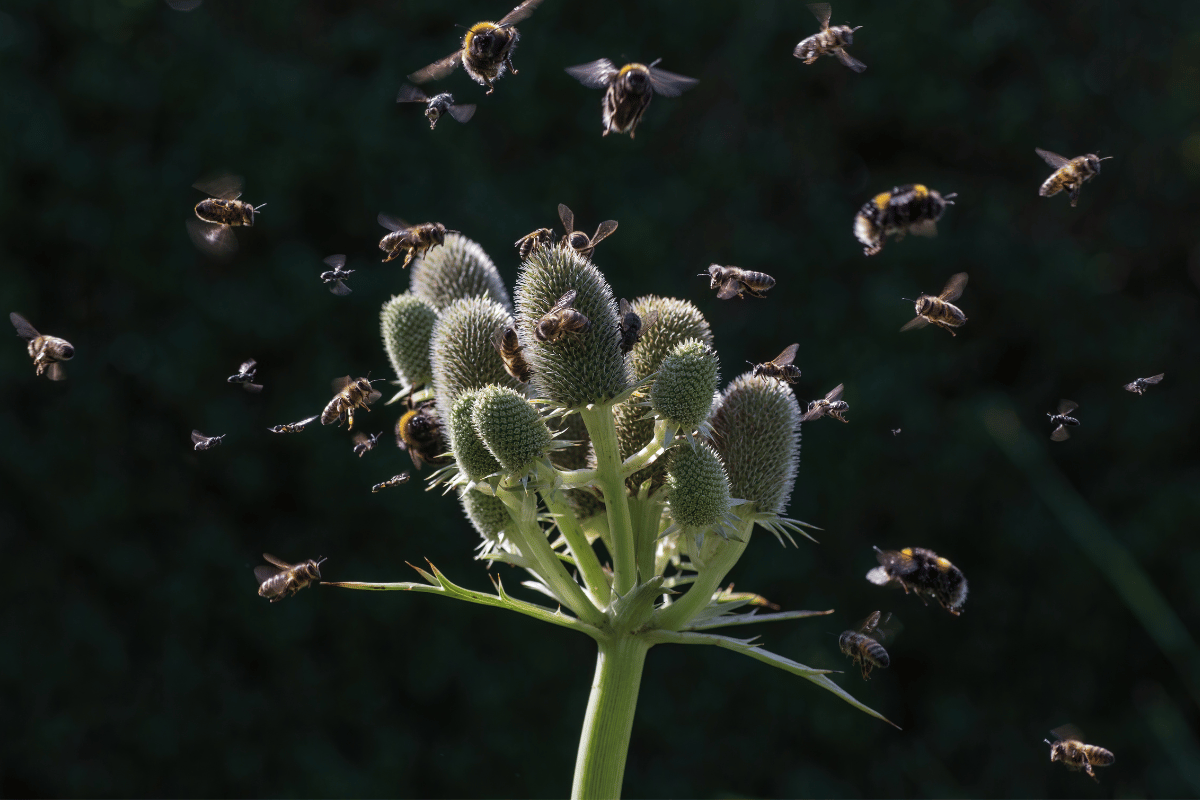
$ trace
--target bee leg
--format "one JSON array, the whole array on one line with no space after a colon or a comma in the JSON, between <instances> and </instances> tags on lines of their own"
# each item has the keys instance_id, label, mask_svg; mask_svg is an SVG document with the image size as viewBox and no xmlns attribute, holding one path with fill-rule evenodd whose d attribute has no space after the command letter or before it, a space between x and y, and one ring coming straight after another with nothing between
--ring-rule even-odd
<instances>
[{"instance_id":1,"label":"bee leg","mask_svg":"<svg viewBox=\"0 0 1200 800\"><path fill-rule=\"evenodd\" d=\"M1076 207L1080 196L1080 186L1076 185L1069 188L1069 198L1071 207Z\"/></svg>"},{"instance_id":2,"label":"bee leg","mask_svg":"<svg viewBox=\"0 0 1200 800\"><path fill-rule=\"evenodd\" d=\"M870 674L872 669L872 665L867 661L864 658L861 663L861 670L864 681L870 680Z\"/></svg>"},{"instance_id":3,"label":"bee leg","mask_svg":"<svg viewBox=\"0 0 1200 800\"><path fill-rule=\"evenodd\" d=\"M510 57L506 57L504 63L511 73L515 75L518 74L518 71L513 64Z\"/></svg>"},{"instance_id":4,"label":"bee leg","mask_svg":"<svg viewBox=\"0 0 1200 800\"><path fill-rule=\"evenodd\" d=\"M411 248L407 251L405 259L402 265L402 269L407 268L414 256L414 249Z\"/></svg>"}]
</instances>

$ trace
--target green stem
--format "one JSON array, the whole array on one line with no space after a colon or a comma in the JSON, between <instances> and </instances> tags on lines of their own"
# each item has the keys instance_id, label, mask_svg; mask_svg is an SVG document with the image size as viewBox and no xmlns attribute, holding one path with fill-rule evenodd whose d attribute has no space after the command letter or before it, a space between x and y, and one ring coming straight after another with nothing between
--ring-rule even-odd
<instances>
[{"instance_id":1,"label":"green stem","mask_svg":"<svg viewBox=\"0 0 1200 800\"><path fill-rule=\"evenodd\" d=\"M664 442L668 444L673 443L678 427L658 418L654 425L653 439L640 450L629 457L622 464L623 474L628 477L653 463L666 449Z\"/></svg>"},{"instance_id":2,"label":"green stem","mask_svg":"<svg viewBox=\"0 0 1200 800\"><path fill-rule=\"evenodd\" d=\"M726 576L746 549L754 526L753 520L742 521L738 534L742 541L731 539L723 542L716 552L696 577L695 581L681 598L660 611L656 616L654 627L677 631L687 624L699 611L708 606ZM716 535L710 532L709 536Z\"/></svg>"},{"instance_id":3,"label":"green stem","mask_svg":"<svg viewBox=\"0 0 1200 800\"><path fill-rule=\"evenodd\" d=\"M636 545L637 568L642 580L648 580L656 574L655 563L656 546L659 526L663 510L661 501L645 498L638 498L631 501L631 512L635 520L634 534Z\"/></svg>"},{"instance_id":4,"label":"green stem","mask_svg":"<svg viewBox=\"0 0 1200 800\"><path fill-rule=\"evenodd\" d=\"M645 657L650 647L642 638L628 634L600 640L596 668L580 741L572 790L572 799L595 798L606 800L620 797L624 771Z\"/></svg>"},{"instance_id":5,"label":"green stem","mask_svg":"<svg viewBox=\"0 0 1200 800\"><path fill-rule=\"evenodd\" d=\"M609 524L614 575L614 590L621 595L627 594L636 584L636 559L631 518L624 479L623 468L612 409L610 405L596 405L580 411L592 442L597 464L597 485L603 493Z\"/></svg>"},{"instance_id":6,"label":"green stem","mask_svg":"<svg viewBox=\"0 0 1200 800\"><path fill-rule=\"evenodd\" d=\"M611 599L611 589L598 559L562 490L553 486L554 469L547 462L538 465L538 476L548 484L548 488L543 488L539 492L547 508L554 517L588 589L598 605L602 607L607 606Z\"/></svg>"}]
</instances>

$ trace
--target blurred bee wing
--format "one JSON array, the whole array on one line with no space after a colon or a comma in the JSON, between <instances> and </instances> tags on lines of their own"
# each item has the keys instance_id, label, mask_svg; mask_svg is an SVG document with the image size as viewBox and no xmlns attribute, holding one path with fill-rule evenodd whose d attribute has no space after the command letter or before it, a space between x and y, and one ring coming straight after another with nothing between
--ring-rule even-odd
<instances>
[{"instance_id":1,"label":"blurred bee wing","mask_svg":"<svg viewBox=\"0 0 1200 800\"><path fill-rule=\"evenodd\" d=\"M330 287L330 292L337 296L344 296L350 294L352 291L343 281L339 279Z\"/></svg>"},{"instance_id":2,"label":"blurred bee wing","mask_svg":"<svg viewBox=\"0 0 1200 800\"><path fill-rule=\"evenodd\" d=\"M257 581L261 584L284 571L276 567L269 565L259 565L253 568L253 573Z\"/></svg>"},{"instance_id":3,"label":"blurred bee wing","mask_svg":"<svg viewBox=\"0 0 1200 800\"><path fill-rule=\"evenodd\" d=\"M642 318L641 336L644 336L659 320L659 310L654 310Z\"/></svg>"},{"instance_id":4,"label":"blurred bee wing","mask_svg":"<svg viewBox=\"0 0 1200 800\"><path fill-rule=\"evenodd\" d=\"M1035 148L1036 154L1042 158L1047 163L1056 169L1060 168L1069 163L1069 159L1052 152L1043 150L1039 148Z\"/></svg>"},{"instance_id":5,"label":"blurred bee wing","mask_svg":"<svg viewBox=\"0 0 1200 800\"><path fill-rule=\"evenodd\" d=\"M562 310L570 307L577 295L577 290L572 289L559 298L559 299L550 310L552 312Z\"/></svg>"},{"instance_id":6,"label":"blurred bee wing","mask_svg":"<svg viewBox=\"0 0 1200 800\"><path fill-rule=\"evenodd\" d=\"M382 212L377 215L378 224L394 232L402 231L410 227L405 221L397 217Z\"/></svg>"},{"instance_id":7,"label":"blurred bee wing","mask_svg":"<svg viewBox=\"0 0 1200 800\"><path fill-rule=\"evenodd\" d=\"M1123 388L1127 391L1136 393L1140 391L1137 381L1136 381L1125 384Z\"/></svg>"},{"instance_id":8,"label":"blurred bee wing","mask_svg":"<svg viewBox=\"0 0 1200 800\"><path fill-rule=\"evenodd\" d=\"M186 225L190 237L199 250L219 260L223 260L232 256L237 251L238 247L236 238L231 227L219 224L207 222L194 217L188 217Z\"/></svg>"},{"instance_id":9,"label":"blurred bee wing","mask_svg":"<svg viewBox=\"0 0 1200 800\"><path fill-rule=\"evenodd\" d=\"M558 204L558 212L563 225L568 236L574 231L573 224L574 220L573 213L565 204Z\"/></svg>"},{"instance_id":10,"label":"blurred bee wing","mask_svg":"<svg viewBox=\"0 0 1200 800\"><path fill-rule=\"evenodd\" d=\"M357 432L352 438L352 440L356 445L365 443L371 438L368 434L361 432Z\"/></svg>"},{"instance_id":11,"label":"blurred bee wing","mask_svg":"<svg viewBox=\"0 0 1200 800\"><path fill-rule=\"evenodd\" d=\"M732 277L727 279L722 283L717 295L717 299L729 299L740 293L741 288L741 282L736 278Z\"/></svg>"},{"instance_id":12,"label":"blurred bee wing","mask_svg":"<svg viewBox=\"0 0 1200 800\"><path fill-rule=\"evenodd\" d=\"M840 384L829 392L825 397L826 401L831 403L840 399L844 391L844 384Z\"/></svg>"},{"instance_id":13,"label":"blurred bee wing","mask_svg":"<svg viewBox=\"0 0 1200 800\"><path fill-rule=\"evenodd\" d=\"M926 237L935 237L937 234L936 222L927 219L915 223L909 226L908 231L914 235Z\"/></svg>"},{"instance_id":14,"label":"blurred bee wing","mask_svg":"<svg viewBox=\"0 0 1200 800\"><path fill-rule=\"evenodd\" d=\"M462 63L462 53L460 49L444 58L431 64L424 68L407 76L410 81L418 84L430 81L443 79L453 72Z\"/></svg>"},{"instance_id":15,"label":"blurred bee wing","mask_svg":"<svg viewBox=\"0 0 1200 800\"><path fill-rule=\"evenodd\" d=\"M1065 724L1051 730L1051 734L1060 740L1074 740L1084 742L1084 734L1078 727L1072 724Z\"/></svg>"},{"instance_id":16,"label":"blurred bee wing","mask_svg":"<svg viewBox=\"0 0 1200 800\"><path fill-rule=\"evenodd\" d=\"M248 392L253 393L258 393L262 391L263 386L259 384L249 383L243 383L242 385L244 389Z\"/></svg>"},{"instance_id":17,"label":"blurred bee wing","mask_svg":"<svg viewBox=\"0 0 1200 800\"><path fill-rule=\"evenodd\" d=\"M342 377L334 379L331 383L331 388L334 393L339 393L348 385L353 381L348 374Z\"/></svg>"},{"instance_id":18,"label":"blurred bee wing","mask_svg":"<svg viewBox=\"0 0 1200 800\"><path fill-rule=\"evenodd\" d=\"M1143 382L1149 384L1158 384L1164 377L1166 373L1160 373L1160 374L1142 379Z\"/></svg>"},{"instance_id":19,"label":"blurred bee wing","mask_svg":"<svg viewBox=\"0 0 1200 800\"><path fill-rule=\"evenodd\" d=\"M698 84L699 80L656 68L650 67L649 72L652 87L655 92L664 97L677 97L684 91Z\"/></svg>"},{"instance_id":20,"label":"blurred bee wing","mask_svg":"<svg viewBox=\"0 0 1200 800\"><path fill-rule=\"evenodd\" d=\"M189 11L193 10L201 5L202 0L166 0L167 5L173 9L181 11Z\"/></svg>"},{"instance_id":21,"label":"blurred bee wing","mask_svg":"<svg viewBox=\"0 0 1200 800\"><path fill-rule=\"evenodd\" d=\"M586 88L606 88L620 71L609 59L602 58L592 62L565 68L567 73L581 82Z\"/></svg>"},{"instance_id":22,"label":"blurred bee wing","mask_svg":"<svg viewBox=\"0 0 1200 800\"><path fill-rule=\"evenodd\" d=\"M448 112L450 116L460 123L464 123L471 119L475 112L477 107L475 104L454 104L449 107Z\"/></svg>"},{"instance_id":23,"label":"blurred bee wing","mask_svg":"<svg viewBox=\"0 0 1200 800\"><path fill-rule=\"evenodd\" d=\"M607 220L600 223L595 234L590 241L593 246L609 236L618 228L618 222L614 220Z\"/></svg>"},{"instance_id":24,"label":"blurred bee wing","mask_svg":"<svg viewBox=\"0 0 1200 800\"><path fill-rule=\"evenodd\" d=\"M243 177L231 174L224 173L194 182L193 187L215 198L230 200L237 199L242 193Z\"/></svg>"},{"instance_id":25,"label":"blurred bee wing","mask_svg":"<svg viewBox=\"0 0 1200 800\"><path fill-rule=\"evenodd\" d=\"M794 343L786 348L771 362L778 366L785 366L793 363L798 350L798 343Z\"/></svg>"},{"instance_id":26,"label":"blurred bee wing","mask_svg":"<svg viewBox=\"0 0 1200 800\"><path fill-rule=\"evenodd\" d=\"M930 323L923 317L918 316L904 325L900 330L902 332L922 328Z\"/></svg>"},{"instance_id":27,"label":"blurred bee wing","mask_svg":"<svg viewBox=\"0 0 1200 800\"><path fill-rule=\"evenodd\" d=\"M939 297L941 301L952 302L960 297L968 281L968 277L967 273L958 273L951 277Z\"/></svg>"},{"instance_id":28,"label":"blurred bee wing","mask_svg":"<svg viewBox=\"0 0 1200 800\"><path fill-rule=\"evenodd\" d=\"M811 3L806 6L814 15L818 20L823 30L827 28L831 15L831 7L829 3Z\"/></svg>"},{"instance_id":29,"label":"blurred bee wing","mask_svg":"<svg viewBox=\"0 0 1200 800\"><path fill-rule=\"evenodd\" d=\"M880 611L875 611L862 620L853 627L861 633L868 634L872 632L880 622L882 614Z\"/></svg>"},{"instance_id":30,"label":"blurred bee wing","mask_svg":"<svg viewBox=\"0 0 1200 800\"><path fill-rule=\"evenodd\" d=\"M31 341L40 335L28 321L16 312L10 313L10 320L16 329L17 335L27 341Z\"/></svg>"},{"instance_id":31,"label":"blurred bee wing","mask_svg":"<svg viewBox=\"0 0 1200 800\"><path fill-rule=\"evenodd\" d=\"M1077 403L1068 399L1061 399L1056 412L1061 415L1068 414L1079 407Z\"/></svg>"},{"instance_id":32,"label":"blurred bee wing","mask_svg":"<svg viewBox=\"0 0 1200 800\"><path fill-rule=\"evenodd\" d=\"M271 564L277 567L281 570L289 570L296 566L267 553L263 553L263 558Z\"/></svg>"},{"instance_id":33,"label":"blurred bee wing","mask_svg":"<svg viewBox=\"0 0 1200 800\"><path fill-rule=\"evenodd\" d=\"M850 55L842 48L837 48L834 52L840 62L857 73L861 73L866 70L867 66Z\"/></svg>"},{"instance_id":34,"label":"blurred bee wing","mask_svg":"<svg viewBox=\"0 0 1200 800\"><path fill-rule=\"evenodd\" d=\"M529 17L540 4L543 0L526 0L511 11L497 23L498 26L505 27L514 25Z\"/></svg>"},{"instance_id":35,"label":"blurred bee wing","mask_svg":"<svg viewBox=\"0 0 1200 800\"><path fill-rule=\"evenodd\" d=\"M811 403L809 408L800 418L800 422L806 422L820 418L824 413L824 406L815 402Z\"/></svg>"},{"instance_id":36,"label":"blurred bee wing","mask_svg":"<svg viewBox=\"0 0 1200 800\"><path fill-rule=\"evenodd\" d=\"M368 404L374 403L382 397L382 393L377 390L373 390L367 396L365 402Z\"/></svg>"},{"instance_id":37,"label":"blurred bee wing","mask_svg":"<svg viewBox=\"0 0 1200 800\"><path fill-rule=\"evenodd\" d=\"M343 254L336 254L326 257L322 262L336 269L340 269L344 267L346 263L346 256Z\"/></svg>"},{"instance_id":38,"label":"blurred bee wing","mask_svg":"<svg viewBox=\"0 0 1200 800\"><path fill-rule=\"evenodd\" d=\"M423 90L416 86L409 84L404 84L397 93L396 103L415 102L427 102L428 96Z\"/></svg>"},{"instance_id":39,"label":"blurred bee wing","mask_svg":"<svg viewBox=\"0 0 1200 800\"><path fill-rule=\"evenodd\" d=\"M194 444L199 443L208 439L209 437L205 436L204 434L197 430L193 430L191 434L191 440Z\"/></svg>"},{"instance_id":40,"label":"blurred bee wing","mask_svg":"<svg viewBox=\"0 0 1200 800\"><path fill-rule=\"evenodd\" d=\"M883 615L877 622L874 629L873 637L882 644L886 645L892 642L903 629L903 624L890 612Z\"/></svg>"},{"instance_id":41,"label":"blurred bee wing","mask_svg":"<svg viewBox=\"0 0 1200 800\"><path fill-rule=\"evenodd\" d=\"M248 359L240 365L238 370L239 374L246 373L255 368L257 363L255 359Z\"/></svg>"},{"instance_id":42,"label":"blurred bee wing","mask_svg":"<svg viewBox=\"0 0 1200 800\"><path fill-rule=\"evenodd\" d=\"M1068 428L1062 425L1058 425L1050 436L1052 441L1063 441L1069 438L1070 434Z\"/></svg>"},{"instance_id":43,"label":"blurred bee wing","mask_svg":"<svg viewBox=\"0 0 1200 800\"><path fill-rule=\"evenodd\" d=\"M52 362L47 368L46 373L50 381L60 381L66 379L65 369L61 363L57 362Z\"/></svg>"}]
</instances>

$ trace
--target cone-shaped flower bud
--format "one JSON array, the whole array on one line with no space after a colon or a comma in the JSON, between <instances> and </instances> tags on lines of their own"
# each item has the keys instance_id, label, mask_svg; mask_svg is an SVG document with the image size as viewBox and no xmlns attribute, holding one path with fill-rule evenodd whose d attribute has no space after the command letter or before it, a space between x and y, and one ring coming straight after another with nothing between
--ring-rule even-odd
<instances>
[{"instance_id":1,"label":"cone-shaped flower bud","mask_svg":"<svg viewBox=\"0 0 1200 800\"><path fill-rule=\"evenodd\" d=\"M535 461L543 457L550 449L552 437L547 425L523 394L505 386L492 385L479 392L472 414L474 427L487 448L507 472L517 475L524 475L532 469Z\"/></svg>"},{"instance_id":2,"label":"cone-shaped flower bud","mask_svg":"<svg viewBox=\"0 0 1200 800\"><path fill-rule=\"evenodd\" d=\"M455 300L476 297L485 297L503 306L506 310L511 309L511 301L498 272L492 261L477 243L457 233L450 233L445 236L444 244L432 248L422 257L415 260L411 266L410 290L440 311Z\"/></svg>"},{"instance_id":3,"label":"cone-shaped flower bud","mask_svg":"<svg viewBox=\"0 0 1200 800\"><path fill-rule=\"evenodd\" d=\"M472 415L480 394L484 390L472 390L457 397L452 405L449 421L450 443L458 466L470 481L477 482L501 469L500 464L482 442L474 426Z\"/></svg>"},{"instance_id":4,"label":"cone-shaped flower bud","mask_svg":"<svg viewBox=\"0 0 1200 800\"><path fill-rule=\"evenodd\" d=\"M560 247L534 249L522 267L516 290L518 332L527 358L534 371L533 384L539 395L568 409L609 400L625 390L629 382L624 356L621 352L616 306L611 289L601 273L574 249ZM568 325L561 333L553 318L543 321L560 300L572 290L575 294L568 313L581 314L586 318L586 326L573 317L574 325ZM540 323L542 336L537 335Z\"/></svg>"},{"instance_id":5,"label":"cone-shaped flower bud","mask_svg":"<svg viewBox=\"0 0 1200 800\"><path fill-rule=\"evenodd\" d=\"M681 431L689 433L704 424L711 409L718 381L718 367L716 355L708 346L698 340L690 340L677 345L661 362L658 375L650 391L651 406L658 414L679 427Z\"/></svg>"},{"instance_id":6,"label":"cone-shaped flower bud","mask_svg":"<svg viewBox=\"0 0 1200 800\"><path fill-rule=\"evenodd\" d=\"M773 378L755 377L751 371L737 378L726 388L711 418L714 442L728 472L732 494L756 505L759 512L782 514L790 498L798 466L800 447L800 408L788 384Z\"/></svg>"},{"instance_id":7,"label":"cone-shaped flower bud","mask_svg":"<svg viewBox=\"0 0 1200 800\"><path fill-rule=\"evenodd\" d=\"M657 323L645 331L632 350L631 359L635 379L640 380L658 370L662 360L679 344L690 339L697 339L710 348L713 342L711 328L698 308L688 301L651 295L636 299L631 306L644 322L652 313L657 312L658 318Z\"/></svg>"},{"instance_id":8,"label":"cone-shaped flower bud","mask_svg":"<svg viewBox=\"0 0 1200 800\"><path fill-rule=\"evenodd\" d=\"M426 301L406 291L403 295L394 296L384 304L381 313L381 332L386 352L398 378L403 384L417 386L430 382L432 378L429 350L432 329L438 312Z\"/></svg>"},{"instance_id":9,"label":"cone-shaped flower bud","mask_svg":"<svg viewBox=\"0 0 1200 800\"><path fill-rule=\"evenodd\" d=\"M493 545L498 543L501 531L512 521L503 502L499 498L472 490L466 490L460 493L460 500L467 517L486 543Z\"/></svg>"},{"instance_id":10,"label":"cone-shaped flower bud","mask_svg":"<svg viewBox=\"0 0 1200 800\"><path fill-rule=\"evenodd\" d=\"M721 523L730 506L730 485L724 468L716 452L706 443L698 442L694 444L682 443L674 448L667 472L667 496L672 517L677 525L685 529L706 529Z\"/></svg>"},{"instance_id":11,"label":"cone-shaped flower bud","mask_svg":"<svg viewBox=\"0 0 1200 800\"><path fill-rule=\"evenodd\" d=\"M442 419L449 419L454 401L462 393L492 384L519 386L505 371L503 362L493 343L496 332L512 324L511 318L502 306L489 299L480 297L455 301L445 308L434 325L430 348L433 379L438 411Z\"/></svg>"}]
</instances>

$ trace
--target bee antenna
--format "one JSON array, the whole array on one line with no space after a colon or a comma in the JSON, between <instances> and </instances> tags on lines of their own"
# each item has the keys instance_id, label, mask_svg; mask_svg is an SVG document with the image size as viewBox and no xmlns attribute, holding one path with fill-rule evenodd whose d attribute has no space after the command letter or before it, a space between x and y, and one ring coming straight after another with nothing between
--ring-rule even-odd
<instances>
[{"instance_id":1,"label":"bee antenna","mask_svg":"<svg viewBox=\"0 0 1200 800\"><path fill-rule=\"evenodd\" d=\"M651 62L648 66L647 64L648 68L652 68L658 65L663 60L661 57Z\"/></svg>"},{"instance_id":2,"label":"bee antenna","mask_svg":"<svg viewBox=\"0 0 1200 800\"><path fill-rule=\"evenodd\" d=\"M915 303L915 300L907 298L900 298L903 300L909 302Z\"/></svg>"},{"instance_id":3,"label":"bee antenna","mask_svg":"<svg viewBox=\"0 0 1200 800\"><path fill-rule=\"evenodd\" d=\"M851 29L851 32L855 32L861 29L862 29L863 26L858 26Z\"/></svg>"},{"instance_id":4,"label":"bee antenna","mask_svg":"<svg viewBox=\"0 0 1200 800\"><path fill-rule=\"evenodd\" d=\"M318 566L324 562L328 558L326 557L322 557L316 562Z\"/></svg>"},{"instance_id":5,"label":"bee antenna","mask_svg":"<svg viewBox=\"0 0 1200 800\"><path fill-rule=\"evenodd\" d=\"M959 193L955 192L956 193L951 193L943 196L943 201L949 204L955 204L952 199L957 197Z\"/></svg>"},{"instance_id":6,"label":"bee antenna","mask_svg":"<svg viewBox=\"0 0 1200 800\"><path fill-rule=\"evenodd\" d=\"M253 209L256 214L261 208L265 207L266 203L265 203L258 206Z\"/></svg>"}]
</instances>

